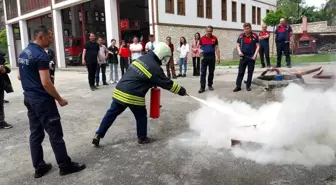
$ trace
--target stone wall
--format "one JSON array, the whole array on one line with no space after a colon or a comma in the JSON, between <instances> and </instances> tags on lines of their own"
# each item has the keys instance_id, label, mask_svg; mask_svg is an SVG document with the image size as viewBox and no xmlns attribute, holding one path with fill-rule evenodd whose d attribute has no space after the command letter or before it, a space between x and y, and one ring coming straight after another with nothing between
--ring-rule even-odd
<instances>
[{"instance_id":1,"label":"stone wall","mask_svg":"<svg viewBox=\"0 0 336 185\"><path fill-rule=\"evenodd\" d=\"M322 21L320 22L314 22L308 23L308 33L336 33L336 26L328 26L328 25L327 21ZM292 26L291 24L294 34L297 34L302 33L302 24L293 24Z\"/></svg>"},{"instance_id":2,"label":"stone wall","mask_svg":"<svg viewBox=\"0 0 336 185\"><path fill-rule=\"evenodd\" d=\"M202 35L204 35L205 29L204 27L191 27L177 26L173 26L159 25L158 27L158 31L159 41L165 41L166 37L170 36L175 47L175 50L178 48L179 44L180 37L185 37L187 41L191 48L192 39L193 40L194 39L194 35L197 31L198 32ZM231 59L236 57L233 57L237 52L235 48L236 46L236 42L238 37L241 32L240 31L232 30L222 30L214 29L214 30L213 34L218 37L220 52L221 50L221 59ZM176 51L174 53L175 59L180 54Z\"/></svg>"},{"instance_id":3,"label":"stone wall","mask_svg":"<svg viewBox=\"0 0 336 185\"><path fill-rule=\"evenodd\" d=\"M179 44L180 37L185 37L187 41L191 48L192 39L193 40L194 39L194 35L197 31L198 32L202 35L204 35L205 29L204 27L196 27L176 26L158 25L158 31L159 41L165 41L166 37L170 36L175 47L174 55L176 59L179 55L179 54L176 50L178 48ZM243 32L238 30L220 29L214 29L214 30L213 34L218 37L220 51L221 55L221 59L228 60L235 59L239 59L238 53L236 48L238 35L242 33ZM271 34L270 40L272 40L272 36ZM270 43L270 47L272 47L271 42ZM274 49L275 51L275 46Z\"/></svg>"}]
</instances>

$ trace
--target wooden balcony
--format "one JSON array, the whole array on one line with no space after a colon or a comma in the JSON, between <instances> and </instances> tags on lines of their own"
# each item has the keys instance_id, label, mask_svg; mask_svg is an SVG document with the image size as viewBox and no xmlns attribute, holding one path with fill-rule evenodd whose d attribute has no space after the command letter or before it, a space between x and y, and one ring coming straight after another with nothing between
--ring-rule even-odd
<instances>
[{"instance_id":1,"label":"wooden balcony","mask_svg":"<svg viewBox=\"0 0 336 185\"><path fill-rule=\"evenodd\" d=\"M18 17L18 14L17 1L6 1L6 8L7 20L8 20Z\"/></svg>"},{"instance_id":2,"label":"wooden balcony","mask_svg":"<svg viewBox=\"0 0 336 185\"><path fill-rule=\"evenodd\" d=\"M51 5L51 0L20 0L21 4L21 13L22 15L25 14L32 12L36 10L44 8Z\"/></svg>"}]
</instances>

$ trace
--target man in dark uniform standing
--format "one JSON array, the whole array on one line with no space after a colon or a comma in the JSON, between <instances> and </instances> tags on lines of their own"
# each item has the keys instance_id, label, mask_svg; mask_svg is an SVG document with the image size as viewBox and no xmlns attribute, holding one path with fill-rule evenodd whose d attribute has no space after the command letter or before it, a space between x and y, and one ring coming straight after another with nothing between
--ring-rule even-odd
<instances>
[{"instance_id":1,"label":"man in dark uniform standing","mask_svg":"<svg viewBox=\"0 0 336 185\"><path fill-rule=\"evenodd\" d=\"M267 67L270 67L270 63L269 46L269 38L270 36L267 30L267 26L268 25L264 24L262 26L262 31L259 33L260 47L259 53L262 67L263 69L266 65L265 64L265 59L266 57L266 61Z\"/></svg>"},{"instance_id":2,"label":"man in dark uniform standing","mask_svg":"<svg viewBox=\"0 0 336 185\"><path fill-rule=\"evenodd\" d=\"M276 42L277 52L277 67L281 67L282 53L283 51L286 57L286 63L288 68L291 68L290 48L290 39L293 33L291 26L287 24L284 18L283 17L280 21L280 25L276 27L275 33L276 39L275 37Z\"/></svg>"},{"instance_id":3,"label":"man in dark uniform standing","mask_svg":"<svg viewBox=\"0 0 336 185\"><path fill-rule=\"evenodd\" d=\"M95 87L95 78L96 72L98 65L98 57L101 57L98 55L100 48L100 47L98 43L96 42L96 38L94 33L90 33L90 41L87 42L84 47L82 57L82 63L87 66L88 74L88 78L90 87L92 91L94 91L98 89L96 85Z\"/></svg>"},{"instance_id":4,"label":"man in dark uniform standing","mask_svg":"<svg viewBox=\"0 0 336 185\"><path fill-rule=\"evenodd\" d=\"M238 74L236 82L236 88L232 91L236 92L241 90L241 86L243 78L245 73L246 67L248 67L248 76L246 85L246 89L247 91L251 91L251 87L253 72L254 72L255 62L257 55L259 51L259 42L258 35L252 32L251 24L246 22L243 26L244 29L244 33L240 34L239 38L237 40L237 49L240 57L240 61Z\"/></svg>"},{"instance_id":5,"label":"man in dark uniform standing","mask_svg":"<svg viewBox=\"0 0 336 185\"><path fill-rule=\"evenodd\" d=\"M207 67L209 67L208 83L208 87L210 91L214 91L213 84L214 74L216 62L216 59L218 64L220 63L220 51L218 47L218 40L216 36L212 35L213 31L213 27L211 26L207 26L206 29L206 35L205 35L200 39L201 51L203 58L201 62L201 72L200 83L201 87L199 91L197 92L201 93L205 92Z\"/></svg>"},{"instance_id":6,"label":"man in dark uniform standing","mask_svg":"<svg viewBox=\"0 0 336 185\"><path fill-rule=\"evenodd\" d=\"M77 172L85 169L85 165L72 162L68 155L63 137L63 133L59 114L55 100L59 103L60 106L65 106L69 103L59 95L52 82L49 70L50 59L44 48L48 48L52 41L53 36L51 31L44 26L40 26L34 31L35 41L27 46L19 56L19 70L18 77L21 81L24 92L24 103L28 110L28 115L30 127L30 143L31 155L35 172L35 178L39 178L43 176L51 170L52 166L51 164L44 161L42 144L45 136L44 130L48 133L50 142L60 169L60 175L65 175Z\"/></svg>"}]
</instances>

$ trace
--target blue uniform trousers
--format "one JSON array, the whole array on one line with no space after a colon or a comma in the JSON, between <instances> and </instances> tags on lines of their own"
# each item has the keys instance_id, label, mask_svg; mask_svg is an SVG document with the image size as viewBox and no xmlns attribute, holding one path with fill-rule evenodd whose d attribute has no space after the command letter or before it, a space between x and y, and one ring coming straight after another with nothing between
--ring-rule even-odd
<instances>
[{"instance_id":1,"label":"blue uniform trousers","mask_svg":"<svg viewBox=\"0 0 336 185\"><path fill-rule=\"evenodd\" d=\"M287 66L290 66L291 64L290 51L290 47L289 42L287 43L283 41L282 42L278 42L276 43L277 51L277 67L281 67L282 53L284 53L286 57L286 62Z\"/></svg>"},{"instance_id":2,"label":"blue uniform trousers","mask_svg":"<svg viewBox=\"0 0 336 185\"><path fill-rule=\"evenodd\" d=\"M48 132L50 142L57 161L59 167L63 167L69 164L71 160L67 153L66 147L63 138L63 133L59 114L55 100L51 97L36 98L32 98L25 96L24 103L28 110L28 115L30 127L30 145L31 155L33 163L34 168L38 168L45 163L43 153L42 143L44 139L45 135L44 131Z\"/></svg>"},{"instance_id":3,"label":"blue uniform trousers","mask_svg":"<svg viewBox=\"0 0 336 185\"><path fill-rule=\"evenodd\" d=\"M270 61L269 48L269 44L260 44L260 46L259 53L262 66L265 67L265 59L266 57L266 62L267 66L270 66Z\"/></svg>"},{"instance_id":4,"label":"blue uniform trousers","mask_svg":"<svg viewBox=\"0 0 336 185\"><path fill-rule=\"evenodd\" d=\"M136 121L137 131L137 135L138 139L143 139L147 137L147 111L145 106L126 105L120 103L115 100L113 100L109 109L106 113L101 123L99 129L95 132L102 138L103 138L110 127L114 122L117 117L128 107L131 110L135 117Z\"/></svg>"},{"instance_id":5,"label":"blue uniform trousers","mask_svg":"<svg viewBox=\"0 0 336 185\"><path fill-rule=\"evenodd\" d=\"M201 63L201 71L200 84L202 89L204 89L206 85L206 81L207 67L209 67L208 84L209 87L212 87L213 84L214 74L216 63L216 58L215 54L207 54L209 55L204 55L202 60Z\"/></svg>"},{"instance_id":6,"label":"blue uniform trousers","mask_svg":"<svg viewBox=\"0 0 336 185\"><path fill-rule=\"evenodd\" d=\"M255 60L252 59L252 56L250 56L246 55L246 56L241 57L239 65L238 74L236 82L236 86L238 87L242 87L241 86L244 76L246 69L247 67L248 69L248 74L246 87L251 87L252 79L253 74L255 66Z\"/></svg>"}]
</instances>

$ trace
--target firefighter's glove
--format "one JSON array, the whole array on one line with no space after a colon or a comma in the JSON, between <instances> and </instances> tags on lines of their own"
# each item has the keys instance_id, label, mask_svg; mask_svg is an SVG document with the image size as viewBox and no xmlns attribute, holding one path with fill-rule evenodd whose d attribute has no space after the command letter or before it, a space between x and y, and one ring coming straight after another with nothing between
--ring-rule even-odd
<instances>
[{"instance_id":1,"label":"firefighter's glove","mask_svg":"<svg viewBox=\"0 0 336 185\"><path fill-rule=\"evenodd\" d=\"M187 94L186 89L183 87L181 87L180 91L177 93L181 96L186 96Z\"/></svg>"}]
</instances>

